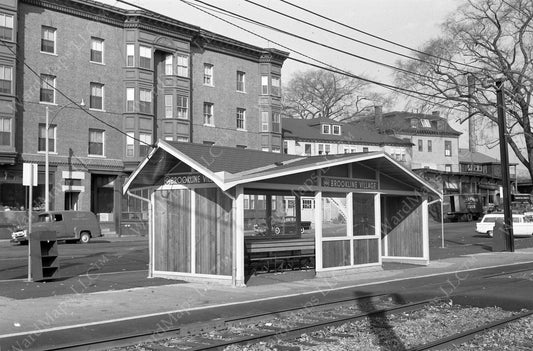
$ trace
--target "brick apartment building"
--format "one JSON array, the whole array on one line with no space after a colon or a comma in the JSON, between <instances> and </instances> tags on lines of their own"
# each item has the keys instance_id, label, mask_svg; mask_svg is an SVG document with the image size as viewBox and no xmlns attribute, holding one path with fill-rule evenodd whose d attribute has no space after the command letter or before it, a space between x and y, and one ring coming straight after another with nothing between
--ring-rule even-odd
<instances>
[{"instance_id":1,"label":"brick apartment building","mask_svg":"<svg viewBox=\"0 0 533 351\"><path fill-rule=\"evenodd\" d=\"M255 47L155 13L111 6L89 0L3 0L0 4L0 157L0 205L12 210L27 206L27 189L22 186L22 163L36 163L38 167L38 186L33 190L34 207L42 207L45 190L46 114L49 120L48 137L50 209L71 209L90 210L96 213L108 231L118 230L122 212L143 210L141 201L123 198L121 190L124 178L135 168L158 138L169 140L257 149L266 151L281 152L281 67L289 54L278 50Z\"/></svg>"}]
</instances>

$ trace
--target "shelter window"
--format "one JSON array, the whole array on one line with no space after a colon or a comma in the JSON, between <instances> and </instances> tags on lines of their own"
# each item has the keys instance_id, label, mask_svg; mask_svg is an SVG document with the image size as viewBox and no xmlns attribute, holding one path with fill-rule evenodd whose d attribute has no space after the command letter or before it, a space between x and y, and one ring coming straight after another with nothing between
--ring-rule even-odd
<instances>
[{"instance_id":1,"label":"shelter window","mask_svg":"<svg viewBox=\"0 0 533 351\"><path fill-rule=\"evenodd\" d=\"M376 235L375 228L374 194L361 194L353 193L353 235L357 236Z\"/></svg>"},{"instance_id":2,"label":"shelter window","mask_svg":"<svg viewBox=\"0 0 533 351\"><path fill-rule=\"evenodd\" d=\"M8 40L11 41L13 37L13 32L14 24L13 17L12 15L4 14L0 13L0 39L4 40Z\"/></svg>"},{"instance_id":3,"label":"shelter window","mask_svg":"<svg viewBox=\"0 0 533 351\"><path fill-rule=\"evenodd\" d=\"M188 119L188 108L189 100L187 96L178 95L177 98L177 117L180 118L184 119Z\"/></svg>"},{"instance_id":4,"label":"shelter window","mask_svg":"<svg viewBox=\"0 0 533 351\"><path fill-rule=\"evenodd\" d=\"M323 221L323 237L345 237L348 235L347 226L347 218L348 214L346 194L342 193L343 194L324 194L322 199Z\"/></svg>"},{"instance_id":5,"label":"shelter window","mask_svg":"<svg viewBox=\"0 0 533 351\"><path fill-rule=\"evenodd\" d=\"M56 52L56 29L51 27L42 26L41 35L41 52L55 54Z\"/></svg>"}]
</instances>

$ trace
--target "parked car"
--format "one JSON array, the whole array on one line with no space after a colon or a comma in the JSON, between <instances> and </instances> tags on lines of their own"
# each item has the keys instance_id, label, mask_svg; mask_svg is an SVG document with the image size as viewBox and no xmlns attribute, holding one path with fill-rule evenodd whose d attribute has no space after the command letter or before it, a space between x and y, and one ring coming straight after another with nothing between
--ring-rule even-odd
<instances>
[{"instance_id":1,"label":"parked car","mask_svg":"<svg viewBox=\"0 0 533 351\"><path fill-rule=\"evenodd\" d=\"M273 233L276 235L280 235L282 233L296 233L296 217L292 216L288 216L279 220L273 221L272 226ZM311 226L311 221L300 221L300 226L299 230L302 235L305 230L309 230Z\"/></svg>"},{"instance_id":2,"label":"parked car","mask_svg":"<svg viewBox=\"0 0 533 351\"><path fill-rule=\"evenodd\" d=\"M83 243L87 243L93 238L102 236L100 227L97 219L94 213L87 211L47 211L39 214L36 222L32 224L32 231L55 231L58 240L75 241ZM12 237L11 242L17 242L23 244L27 243L28 237L28 232L27 227L12 233Z\"/></svg>"},{"instance_id":3,"label":"parked car","mask_svg":"<svg viewBox=\"0 0 533 351\"><path fill-rule=\"evenodd\" d=\"M513 235L516 236L528 237L533 235L533 224L532 217L519 214L512 214L513 221ZM492 213L484 215L480 222L476 222L476 232L486 234L491 238L493 236L494 226L497 220L504 220L504 213Z\"/></svg>"}]
</instances>

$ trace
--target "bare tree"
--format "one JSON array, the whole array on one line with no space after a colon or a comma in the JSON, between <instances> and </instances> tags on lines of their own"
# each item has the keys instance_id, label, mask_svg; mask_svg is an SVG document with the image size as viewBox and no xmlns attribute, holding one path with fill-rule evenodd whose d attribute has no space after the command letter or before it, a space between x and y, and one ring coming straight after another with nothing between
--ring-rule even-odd
<instances>
[{"instance_id":1,"label":"bare tree","mask_svg":"<svg viewBox=\"0 0 533 351\"><path fill-rule=\"evenodd\" d=\"M308 119L322 117L330 118L339 121L345 120L355 115L365 109L366 107L374 105L379 97L375 94L368 91L369 83L349 76L330 72L325 70L309 70L307 71L295 73L293 77L285 88L283 96L283 104L285 114L291 117L296 118Z\"/></svg>"},{"instance_id":2,"label":"bare tree","mask_svg":"<svg viewBox=\"0 0 533 351\"><path fill-rule=\"evenodd\" d=\"M418 56L419 61L402 62L398 64L410 73L401 72L396 75L396 84L427 94L424 98L434 104L445 104L451 109L464 111L462 121L478 116L489 124L497 123L495 78L504 80L507 119L508 143L522 164L526 166L533 179L533 136L531 126L531 100L533 88L533 25L533 0L469 0L443 23L442 37L429 41ZM497 143L497 139L488 142Z\"/></svg>"}]
</instances>

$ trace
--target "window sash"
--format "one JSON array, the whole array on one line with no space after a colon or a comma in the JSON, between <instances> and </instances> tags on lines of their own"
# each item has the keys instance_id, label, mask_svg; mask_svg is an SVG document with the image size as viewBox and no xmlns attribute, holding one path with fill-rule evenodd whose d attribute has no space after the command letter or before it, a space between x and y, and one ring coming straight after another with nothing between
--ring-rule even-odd
<instances>
[{"instance_id":1,"label":"window sash","mask_svg":"<svg viewBox=\"0 0 533 351\"><path fill-rule=\"evenodd\" d=\"M204 64L204 84L209 85L213 85L213 65L208 64Z\"/></svg>"},{"instance_id":2,"label":"window sash","mask_svg":"<svg viewBox=\"0 0 533 351\"><path fill-rule=\"evenodd\" d=\"M96 155L103 156L104 154L104 132L99 130L90 130L89 133L89 137L88 154L91 155Z\"/></svg>"},{"instance_id":3,"label":"window sash","mask_svg":"<svg viewBox=\"0 0 533 351\"><path fill-rule=\"evenodd\" d=\"M280 86L280 78L278 77L272 77L271 82L272 87L271 88L272 95L276 96L280 96L281 91Z\"/></svg>"},{"instance_id":4,"label":"window sash","mask_svg":"<svg viewBox=\"0 0 533 351\"><path fill-rule=\"evenodd\" d=\"M236 119L237 125L237 129L246 129L245 120L246 110L244 109L237 109L237 121Z\"/></svg>"},{"instance_id":5,"label":"window sash","mask_svg":"<svg viewBox=\"0 0 533 351\"><path fill-rule=\"evenodd\" d=\"M151 90L141 89L140 92L140 102L139 106L140 112L147 113L151 113L152 105L152 99Z\"/></svg>"},{"instance_id":6,"label":"window sash","mask_svg":"<svg viewBox=\"0 0 533 351\"><path fill-rule=\"evenodd\" d=\"M204 103L204 124L209 125L213 125L213 104L209 103Z\"/></svg>"},{"instance_id":7,"label":"window sash","mask_svg":"<svg viewBox=\"0 0 533 351\"><path fill-rule=\"evenodd\" d=\"M134 112L135 91L135 89L133 88L127 88L126 91L126 112Z\"/></svg>"},{"instance_id":8,"label":"window sash","mask_svg":"<svg viewBox=\"0 0 533 351\"><path fill-rule=\"evenodd\" d=\"M269 130L269 112L265 111L263 111L261 115L262 117L262 132L268 132Z\"/></svg>"},{"instance_id":9,"label":"window sash","mask_svg":"<svg viewBox=\"0 0 533 351\"><path fill-rule=\"evenodd\" d=\"M0 66L0 93L11 94L12 90L12 68L10 67L4 66Z\"/></svg>"},{"instance_id":10,"label":"window sash","mask_svg":"<svg viewBox=\"0 0 533 351\"><path fill-rule=\"evenodd\" d=\"M188 97L184 96L178 96L177 99L177 117L180 118L184 119L188 119L188 106L189 102L188 101Z\"/></svg>"},{"instance_id":11,"label":"window sash","mask_svg":"<svg viewBox=\"0 0 533 351\"><path fill-rule=\"evenodd\" d=\"M135 46L132 44L127 44L126 47L126 65L129 67L133 67L135 64L135 59L134 61L135 55Z\"/></svg>"},{"instance_id":12,"label":"window sash","mask_svg":"<svg viewBox=\"0 0 533 351\"><path fill-rule=\"evenodd\" d=\"M261 76L261 94L263 95L267 95L268 93L268 76Z\"/></svg>"},{"instance_id":13,"label":"window sash","mask_svg":"<svg viewBox=\"0 0 533 351\"><path fill-rule=\"evenodd\" d=\"M103 41L102 39L92 38L90 56L90 61L99 63L103 63Z\"/></svg>"},{"instance_id":14,"label":"window sash","mask_svg":"<svg viewBox=\"0 0 533 351\"><path fill-rule=\"evenodd\" d=\"M245 73L243 72L237 72L237 88L236 86L237 91L241 92L245 92Z\"/></svg>"},{"instance_id":15,"label":"window sash","mask_svg":"<svg viewBox=\"0 0 533 351\"><path fill-rule=\"evenodd\" d=\"M174 74L173 69L173 55L171 54L167 54L165 58L165 75L172 75Z\"/></svg>"},{"instance_id":16,"label":"window sash","mask_svg":"<svg viewBox=\"0 0 533 351\"><path fill-rule=\"evenodd\" d=\"M0 145L7 146L11 145L11 119L9 118L0 118Z\"/></svg>"},{"instance_id":17,"label":"window sash","mask_svg":"<svg viewBox=\"0 0 533 351\"><path fill-rule=\"evenodd\" d=\"M38 147L38 151L43 152L47 151L46 150L46 125L44 124L40 124L39 126ZM55 135L56 137L56 126L54 125L49 125L48 132L48 151L53 153L56 152L55 146L56 144Z\"/></svg>"},{"instance_id":18,"label":"window sash","mask_svg":"<svg viewBox=\"0 0 533 351\"><path fill-rule=\"evenodd\" d=\"M141 68L151 69L151 61L152 55L151 48L144 46L140 46L140 61L139 63Z\"/></svg>"},{"instance_id":19,"label":"window sash","mask_svg":"<svg viewBox=\"0 0 533 351\"><path fill-rule=\"evenodd\" d=\"M140 139L139 146L139 150L140 156L144 156L148 155L150 148L151 148L152 140L151 134L145 133L140 133L139 136L139 141Z\"/></svg>"},{"instance_id":20,"label":"window sash","mask_svg":"<svg viewBox=\"0 0 533 351\"><path fill-rule=\"evenodd\" d=\"M133 157L134 155L134 132L127 132L126 135L126 157Z\"/></svg>"},{"instance_id":21,"label":"window sash","mask_svg":"<svg viewBox=\"0 0 533 351\"><path fill-rule=\"evenodd\" d=\"M189 77L189 56L185 55L178 55L177 58L177 75L183 77Z\"/></svg>"},{"instance_id":22,"label":"window sash","mask_svg":"<svg viewBox=\"0 0 533 351\"><path fill-rule=\"evenodd\" d=\"M165 118L172 118L173 116L173 96L171 95L166 95L164 96L165 104Z\"/></svg>"},{"instance_id":23,"label":"window sash","mask_svg":"<svg viewBox=\"0 0 533 351\"><path fill-rule=\"evenodd\" d=\"M13 16L5 14L0 14L0 39L9 40L11 41L13 38Z\"/></svg>"},{"instance_id":24,"label":"window sash","mask_svg":"<svg viewBox=\"0 0 533 351\"><path fill-rule=\"evenodd\" d=\"M41 51L44 52L51 53L55 53L55 34L56 30L54 28L46 27L42 27L41 46Z\"/></svg>"},{"instance_id":25,"label":"window sash","mask_svg":"<svg viewBox=\"0 0 533 351\"><path fill-rule=\"evenodd\" d=\"M103 92L104 86L101 84L92 83L91 85L90 102L89 108L102 110L103 108Z\"/></svg>"},{"instance_id":26,"label":"window sash","mask_svg":"<svg viewBox=\"0 0 533 351\"><path fill-rule=\"evenodd\" d=\"M277 113L272 113L272 132L277 132L279 133L281 129L280 117L280 113L275 112Z\"/></svg>"},{"instance_id":27,"label":"window sash","mask_svg":"<svg viewBox=\"0 0 533 351\"><path fill-rule=\"evenodd\" d=\"M54 103L55 101L55 77L53 76L45 75L41 75L40 101L43 102Z\"/></svg>"}]
</instances>

